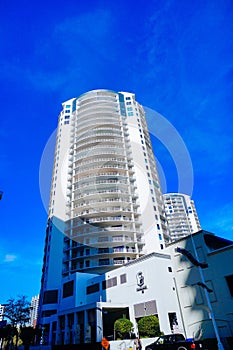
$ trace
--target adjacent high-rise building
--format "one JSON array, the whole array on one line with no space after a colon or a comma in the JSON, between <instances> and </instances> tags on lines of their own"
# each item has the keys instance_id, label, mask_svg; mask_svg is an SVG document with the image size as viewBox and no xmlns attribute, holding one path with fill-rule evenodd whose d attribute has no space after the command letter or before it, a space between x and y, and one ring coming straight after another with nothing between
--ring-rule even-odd
<instances>
[{"instance_id":1,"label":"adjacent high-rise building","mask_svg":"<svg viewBox=\"0 0 233 350\"><path fill-rule=\"evenodd\" d=\"M201 230L201 227L196 210L194 202L188 195L177 193L169 193L163 195L166 214L170 236L171 241L174 241L178 239L189 235L193 233Z\"/></svg>"},{"instance_id":2,"label":"adjacent high-rise building","mask_svg":"<svg viewBox=\"0 0 233 350\"><path fill-rule=\"evenodd\" d=\"M58 122L51 189L41 285L42 302L45 305L57 299L57 294L62 278L77 272L84 272L101 274L118 267L147 253L162 251L169 236L168 236L162 195L144 109L135 99L135 95L131 93L102 90L95 90L86 93L77 98L73 98L63 103ZM44 315L51 315L56 310L45 310Z\"/></svg>"},{"instance_id":3,"label":"adjacent high-rise building","mask_svg":"<svg viewBox=\"0 0 233 350\"><path fill-rule=\"evenodd\" d=\"M33 327L36 327L38 315L39 299L39 295L32 297L30 307L30 316L29 325Z\"/></svg>"}]
</instances>

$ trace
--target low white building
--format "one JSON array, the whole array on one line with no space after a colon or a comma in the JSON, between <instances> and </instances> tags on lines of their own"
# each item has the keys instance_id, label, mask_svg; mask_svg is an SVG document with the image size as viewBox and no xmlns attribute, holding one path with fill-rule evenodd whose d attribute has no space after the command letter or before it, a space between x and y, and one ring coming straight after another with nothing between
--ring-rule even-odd
<instances>
[{"instance_id":1,"label":"low white building","mask_svg":"<svg viewBox=\"0 0 233 350\"><path fill-rule=\"evenodd\" d=\"M168 254L152 253L127 264L119 269L114 270L102 275L93 275L82 273L76 273L63 279L63 290L60 291L58 298L58 304L53 308L58 307L58 313L46 318L50 325L44 324L49 334L49 342L59 344L63 344L100 341L104 335L114 338L114 323L116 319L123 317L129 318L134 323L134 332L138 334L137 325L137 321L142 317L146 315L157 315L159 319L161 331L168 333L175 331L184 332L184 326L182 322L172 268L172 263L171 258ZM48 305L48 316L52 305Z\"/></svg>"},{"instance_id":2,"label":"low white building","mask_svg":"<svg viewBox=\"0 0 233 350\"><path fill-rule=\"evenodd\" d=\"M188 337L195 336L198 328L204 338L215 338L216 334L213 323L215 322L219 335L222 339L227 338L233 338L233 267L232 263L233 259L233 242L216 236L212 233L202 230L192 235L177 241L171 244L166 248L166 252L169 252L171 256L179 302L181 307L182 316L185 327L185 332ZM178 247L182 251L177 253ZM196 265L196 260L200 263Z\"/></svg>"},{"instance_id":3,"label":"low white building","mask_svg":"<svg viewBox=\"0 0 233 350\"><path fill-rule=\"evenodd\" d=\"M102 275L96 275L84 273L76 273L64 278L61 290L51 290L44 293L42 318L44 342L51 344L73 344L85 342L93 343L101 340L103 335L114 338L114 320L124 317L129 318L134 326L134 333L138 335L137 320L146 315L158 315L161 331L165 333L180 332L184 334L186 338L196 337L207 338L215 338L216 334L213 325L215 320L218 333L225 343L228 337L228 345L233 339L233 267L231 263L233 259L233 242L220 238L206 231L201 231L170 244L163 253L152 253L130 262L119 268Z\"/></svg>"}]
</instances>

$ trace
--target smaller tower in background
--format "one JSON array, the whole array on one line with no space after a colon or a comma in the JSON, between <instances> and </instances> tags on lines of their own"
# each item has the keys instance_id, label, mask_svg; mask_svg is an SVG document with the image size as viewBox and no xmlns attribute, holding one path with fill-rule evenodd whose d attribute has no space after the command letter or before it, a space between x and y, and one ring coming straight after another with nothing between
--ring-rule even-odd
<instances>
[{"instance_id":1,"label":"smaller tower in background","mask_svg":"<svg viewBox=\"0 0 233 350\"><path fill-rule=\"evenodd\" d=\"M30 326L35 328L37 323L38 312L39 300L39 295L32 297L31 301L30 316L29 324Z\"/></svg>"},{"instance_id":2,"label":"smaller tower in background","mask_svg":"<svg viewBox=\"0 0 233 350\"><path fill-rule=\"evenodd\" d=\"M198 217L194 202L188 195L177 193L169 193L163 195L166 215L167 217L168 226L170 233L170 238L172 242L178 239L189 235L202 229Z\"/></svg>"}]
</instances>

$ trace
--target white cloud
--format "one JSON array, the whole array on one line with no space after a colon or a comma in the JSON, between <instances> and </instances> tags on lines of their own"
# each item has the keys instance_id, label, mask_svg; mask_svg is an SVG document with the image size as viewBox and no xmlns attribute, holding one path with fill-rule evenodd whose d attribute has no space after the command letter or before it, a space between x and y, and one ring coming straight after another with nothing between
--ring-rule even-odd
<instances>
[{"instance_id":1,"label":"white cloud","mask_svg":"<svg viewBox=\"0 0 233 350\"><path fill-rule=\"evenodd\" d=\"M6 254L4 260L4 262L8 262L6 263L11 262L12 262L16 260L17 258L17 256L13 254Z\"/></svg>"}]
</instances>

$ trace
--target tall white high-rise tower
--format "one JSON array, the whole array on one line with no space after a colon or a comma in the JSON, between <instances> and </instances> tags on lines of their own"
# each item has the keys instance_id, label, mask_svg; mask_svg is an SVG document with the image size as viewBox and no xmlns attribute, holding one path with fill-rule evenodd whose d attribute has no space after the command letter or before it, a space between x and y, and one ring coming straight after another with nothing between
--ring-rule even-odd
<instances>
[{"instance_id":1,"label":"tall white high-rise tower","mask_svg":"<svg viewBox=\"0 0 233 350\"><path fill-rule=\"evenodd\" d=\"M85 93L78 98L70 99L62 104L62 110L59 116L50 199L42 279L43 305L57 299L57 291L61 278L77 272L103 273L120 266L145 254L152 252L159 252L163 249L168 238L163 200L144 110L142 106L136 101L134 94L107 90L96 90Z\"/></svg>"},{"instance_id":2,"label":"tall white high-rise tower","mask_svg":"<svg viewBox=\"0 0 233 350\"><path fill-rule=\"evenodd\" d=\"M178 239L189 235L193 233L201 230L201 226L198 217L194 202L188 195L177 193L169 193L163 195L166 214L171 241L174 241Z\"/></svg>"}]
</instances>

